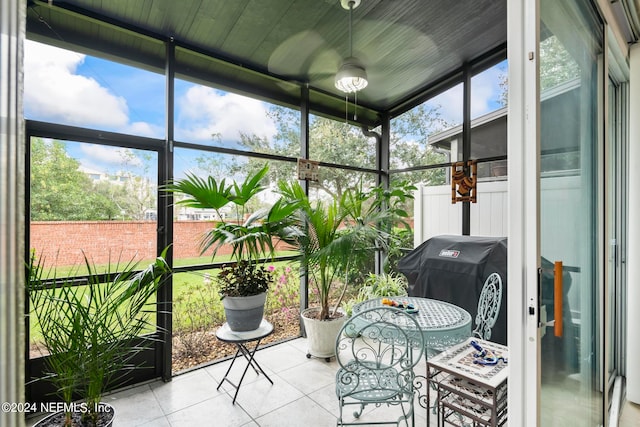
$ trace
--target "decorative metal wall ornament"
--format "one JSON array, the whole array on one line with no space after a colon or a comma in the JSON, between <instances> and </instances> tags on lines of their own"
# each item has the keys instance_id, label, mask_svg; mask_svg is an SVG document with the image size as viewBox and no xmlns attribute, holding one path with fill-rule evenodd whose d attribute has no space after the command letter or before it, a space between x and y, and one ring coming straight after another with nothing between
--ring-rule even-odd
<instances>
[{"instance_id":1,"label":"decorative metal wall ornament","mask_svg":"<svg viewBox=\"0 0 640 427\"><path fill-rule=\"evenodd\" d=\"M477 160L470 160L466 162L457 162L452 164L452 177L451 181L452 195L452 204L459 202L469 202L476 203L476 195L477 191L476 187L477 183Z\"/></svg>"},{"instance_id":2,"label":"decorative metal wall ornament","mask_svg":"<svg viewBox=\"0 0 640 427\"><path fill-rule=\"evenodd\" d=\"M298 180L306 180L314 182L319 182L319 162L310 160L304 159L299 158L297 163L298 167Z\"/></svg>"}]
</instances>

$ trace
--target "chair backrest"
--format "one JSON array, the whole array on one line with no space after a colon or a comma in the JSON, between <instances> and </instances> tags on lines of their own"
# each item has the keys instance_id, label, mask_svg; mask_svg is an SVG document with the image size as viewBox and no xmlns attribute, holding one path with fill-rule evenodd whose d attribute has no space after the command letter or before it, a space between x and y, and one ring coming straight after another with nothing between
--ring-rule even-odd
<instances>
[{"instance_id":1,"label":"chair backrest","mask_svg":"<svg viewBox=\"0 0 640 427\"><path fill-rule=\"evenodd\" d=\"M483 286L478 302L477 313L475 319L476 326L472 335L485 340L490 340L492 328L495 324L500 311L502 296L502 279L498 273L492 273L487 278Z\"/></svg>"},{"instance_id":2,"label":"chair backrest","mask_svg":"<svg viewBox=\"0 0 640 427\"><path fill-rule=\"evenodd\" d=\"M341 367L347 369L357 369L354 365L365 365L368 370L386 370L393 368L399 371L411 370L420 360L424 352L424 340L422 332L413 314L396 308L382 306L359 312L346 321L337 338L336 345L336 358Z\"/></svg>"}]
</instances>

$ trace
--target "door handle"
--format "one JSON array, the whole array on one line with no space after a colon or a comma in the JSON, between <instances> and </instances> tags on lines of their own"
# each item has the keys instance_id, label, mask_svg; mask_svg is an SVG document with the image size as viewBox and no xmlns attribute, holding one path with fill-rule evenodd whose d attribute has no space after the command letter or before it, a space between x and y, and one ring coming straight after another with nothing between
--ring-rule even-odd
<instances>
[{"instance_id":1,"label":"door handle","mask_svg":"<svg viewBox=\"0 0 640 427\"><path fill-rule=\"evenodd\" d=\"M562 261L556 261L554 264L554 335L557 337L562 337L563 333L563 265Z\"/></svg>"}]
</instances>

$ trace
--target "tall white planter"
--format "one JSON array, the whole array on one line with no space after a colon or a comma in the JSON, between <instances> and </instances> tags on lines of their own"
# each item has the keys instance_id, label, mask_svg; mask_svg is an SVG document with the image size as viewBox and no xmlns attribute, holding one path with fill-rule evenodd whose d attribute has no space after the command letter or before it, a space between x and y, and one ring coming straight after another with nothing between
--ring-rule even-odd
<instances>
[{"instance_id":1,"label":"tall white planter","mask_svg":"<svg viewBox=\"0 0 640 427\"><path fill-rule=\"evenodd\" d=\"M310 358L312 356L320 358L325 358L328 362L330 358L335 356L336 339L340 330L348 317L342 311L338 311L343 316L330 320L319 320L314 318L314 314L318 314L319 308L308 308L301 313L307 337L308 345L307 357Z\"/></svg>"}]
</instances>

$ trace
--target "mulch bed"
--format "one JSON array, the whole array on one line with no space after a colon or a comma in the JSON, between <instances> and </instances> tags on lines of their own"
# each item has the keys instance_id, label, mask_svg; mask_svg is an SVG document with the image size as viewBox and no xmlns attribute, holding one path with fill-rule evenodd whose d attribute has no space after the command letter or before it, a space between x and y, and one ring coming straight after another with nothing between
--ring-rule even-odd
<instances>
[{"instance_id":1,"label":"mulch bed","mask_svg":"<svg viewBox=\"0 0 640 427\"><path fill-rule=\"evenodd\" d=\"M215 335L216 327L209 330L193 332L179 335L174 335L173 339L172 370L174 374L207 363L233 356L237 348L233 344L225 343L218 341ZM288 316L284 313L276 313L266 317L274 326L274 333L263 339L260 345L282 341L300 336L299 318ZM49 354L40 344L32 344L30 350L31 358L36 358Z\"/></svg>"},{"instance_id":2,"label":"mulch bed","mask_svg":"<svg viewBox=\"0 0 640 427\"><path fill-rule=\"evenodd\" d=\"M174 374L207 363L233 356L236 351L236 346L232 344L218 341L215 335L216 328L205 331L198 331L180 335L174 335L173 340L173 358L172 369ZM277 313L266 318L274 325L274 333L265 338L261 342L261 346L270 343L282 341L300 336L299 318L297 316L292 320L283 313Z\"/></svg>"}]
</instances>

